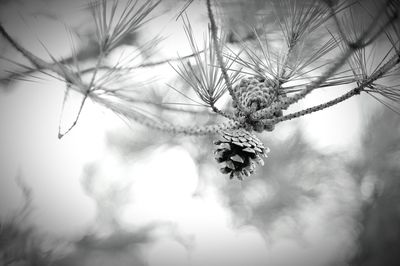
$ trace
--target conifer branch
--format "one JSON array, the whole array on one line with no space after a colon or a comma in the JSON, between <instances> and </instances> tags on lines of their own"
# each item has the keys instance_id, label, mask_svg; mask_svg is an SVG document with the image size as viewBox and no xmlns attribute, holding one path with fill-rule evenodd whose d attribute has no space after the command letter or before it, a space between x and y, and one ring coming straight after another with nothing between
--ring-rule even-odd
<instances>
[{"instance_id":1,"label":"conifer branch","mask_svg":"<svg viewBox=\"0 0 400 266\"><path fill-rule=\"evenodd\" d=\"M240 128L240 123L230 120L224 123L208 125L187 127L176 125L168 122L160 121L151 118L133 109L128 107L123 103L119 103L99 96L94 93L90 98L95 102L99 103L117 114L127 118L144 126L157 130L174 134L192 135L197 136L213 134L217 133L222 130Z\"/></svg>"},{"instance_id":2,"label":"conifer branch","mask_svg":"<svg viewBox=\"0 0 400 266\"><path fill-rule=\"evenodd\" d=\"M326 70L320 77L313 81L302 90L298 93L290 97L287 97L284 101L277 103L272 104L271 106L265 109L258 111L255 113L251 114L251 119L256 120L271 117L274 112L281 110L288 107L288 106L297 102L302 99L315 89L326 82L348 59L354 52L365 47L378 38L380 34L382 34L388 26L390 26L398 17L397 11L394 11L393 14L389 14L390 16L387 21L383 26L380 26L376 29L377 25L376 21L378 21L382 15L382 12L378 12L378 15L374 17L370 25L360 35L355 41L347 44L347 48L331 67ZM369 35L376 30L374 34Z\"/></svg>"},{"instance_id":3,"label":"conifer branch","mask_svg":"<svg viewBox=\"0 0 400 266\"><path fill-rule=\"evenodd\" d=\"M358 87L333 100L327 102L313 107L309 108L290 114L277 118L263 120L263 123L268 124L276 124L280 122L289 120L303 116L314 112L319 111L337 104L352 97L352 96L360 94L361 89L359 85Z\"/></svg>"},{"instance_id":4,"label":"conifer branch","mask_svg":"<svg viewBox=\"0 0 400 266\"><path fill-rule=\"evenodd\" d=\"M170 123L157 121L127 106L105 98L98 95L91 90L87 90L88 86L83 83L80 78L75 75L72 71L60 64L51 64L46 62L27 50L11 37L0 23L0 34L4 36L14 48L18 51L38 68L47 69L55 73L64 78L67 84L71 84L71 88L85 95L85 101L88 97L93 101L102 105L116 113L143 125L155 129L176 134L193 135L204 135L217 133L222 130L240 128L240 123L233 121L229 121L225 123L219 124L201 126L187 127L180 126Z\"/></svg>"},{"instance_id":5,"label":"conifer branch","mask_svg":"<svg viewBox=\"0 0 400 266\"><path fill-rule=\"evenodd\" d=\"M280 122L289 120L300 117L304 115L309 114L313 112L319 111L337 104L346 100L353 96L358 95L367 88L373 85L373 82L380 78L394 67L400 63L400 54L397 53L381 67L370 76L363 81L355 88L339 97L325 103L297 112L273 119L267 119L262 121L266 124L275 124Z\"/></svg>"},{"instance_id":6,"label":"conifer branch","mask_svg":"<svg viewBox=\"0 0 400 266\"><path fill-rule=\"evenodd\" d=\"M196 115L216 115L216 113L212 112L211 112L207 109L199 111L197 111L192 109L177 107L173 105L178 105L181 103L178 103L158 102L144 99L140 99L129 97L123 94L115 92L108 92L105 94L113 96L119 99L121 99L128 103L136 104L140 104L152 106L156 107L162 110L181 113L186 113Z\"/></svg>"}]
</instances>

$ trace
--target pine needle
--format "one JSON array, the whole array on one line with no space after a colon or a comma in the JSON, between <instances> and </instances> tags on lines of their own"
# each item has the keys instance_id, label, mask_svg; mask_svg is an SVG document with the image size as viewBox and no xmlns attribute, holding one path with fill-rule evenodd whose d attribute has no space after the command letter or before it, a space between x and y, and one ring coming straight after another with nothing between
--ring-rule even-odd
<instances>
[{"instance_id":1,"label":"pine needle","mask_svg":"<svg viewBox=\"0 0 400 266\"><path fill-rule=\"evenodd\" d=\"M100 49L107 53L111 50L129 34L131 34L139 29L144 24L151 19L146 19L153 10L157 7L161 0L154 2L151 0L147 0L141 5L139 5L139 0L128 0L126 4L122 8L121 12L120 7L119 0L108 1L106 0L91 1L89 5L96 28L96 33ZM112 2L109 7L108 2Z\"/></svg>"},{"instance_id":2,"label":"pine needle","mask_svg":"<svg viewBox=\"0 0 400 266\"><path fill-rule=\"evenodd\" d=\"M282 14L278 19L281 29L286 41L287 47L290 49L303 39L306 34L310 34L322 25L330 17L329 8L325 5L322 4L317 0L308 1L310 0L303 1L283 0L279 2L279 7L274 5L276 11ZM285 14L281 13L285 11Z\"/></svg>"}]
</instances>

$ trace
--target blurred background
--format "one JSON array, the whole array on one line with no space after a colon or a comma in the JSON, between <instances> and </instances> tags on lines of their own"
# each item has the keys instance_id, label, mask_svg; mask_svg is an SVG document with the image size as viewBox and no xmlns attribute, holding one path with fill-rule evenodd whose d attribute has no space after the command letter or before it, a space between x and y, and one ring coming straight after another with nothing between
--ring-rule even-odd
<instances>
[{"instance_id":1,"label":"blurred background","mask_svg":"<svg viewBox=\"0 0 400 266\"><path fill-rule=\"evenodd\" d=\"M87 101L76 126L62 139L57 138L58 127L68 128L74 119L82 96L71 94L65 102L65 109L61 113L66 85L61 81L40 73L28 73L24 76L13 77L27 69L4 58L23 64L28 63L6 40L0 39L1 59L0 89L0 265L195 265L309 265L398 265L400 240L400 116L367 95L361 95L322 111L277 125L276 130L257 135L271 150L264 166L258 168L257 173L243 181L231 180L220 173L213 157L213 137L191 137L158 132L122 118L103 107ZM94 40L94 27L86 1L37 0L2 1L0 3L0 20L9 33L30 51L46 60L51 60L49 54L66 62L71 61L71 47L75 47L81 65L92 65L98 53ZM133 34L124 38L106 58L107 63L122 62L126 67L191 54L181 19L175 19L187 2L167 0L161 2L150 21ZM183 102L184 98L166 84L178 87L185 93L191 93L169 64L160 64L153 67L140 68L126 74L117 85L127 87L134 94L159 102ZM253 38L249 27L258 25L258 14L268 11L260 0L236 1L220 1L218 8L221 26L227 33L232 50L240 39ZM205 124L223 120L215 115L166 110L147 106L148 111L184 125ZM196 38L200 44L207 31L207 15L204 1L194 1L186 10ZM313 92L298 108L320 103L341 94L351 86ZM154 37L161 37L155 46Z\"/></svg>"}]
</instances>

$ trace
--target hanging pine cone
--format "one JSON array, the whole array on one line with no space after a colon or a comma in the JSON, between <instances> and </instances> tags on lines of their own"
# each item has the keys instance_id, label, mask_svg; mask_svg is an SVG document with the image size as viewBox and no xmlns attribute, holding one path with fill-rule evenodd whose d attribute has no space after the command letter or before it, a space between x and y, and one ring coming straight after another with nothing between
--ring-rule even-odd
<instances>
[{"instance_id":1,"label":"hanging pine cone","mask_svg":"<svg viewBox=\"0 0 400 266\"><path fill-rule=\"evenodd\" d=\"M264 147L263 143L254 135L243 129L236 129L238 130L222 131L221 134L222 139L214 142L217 147L214 153L216 161L220 163L223 167L220 169L222 173L230 174L230 178L236 177L242 181L243 176L250 176L255 170L256 164L264 165L263 157L267 157L267 153L269 149Z\"/></svg>"}]
</instances>

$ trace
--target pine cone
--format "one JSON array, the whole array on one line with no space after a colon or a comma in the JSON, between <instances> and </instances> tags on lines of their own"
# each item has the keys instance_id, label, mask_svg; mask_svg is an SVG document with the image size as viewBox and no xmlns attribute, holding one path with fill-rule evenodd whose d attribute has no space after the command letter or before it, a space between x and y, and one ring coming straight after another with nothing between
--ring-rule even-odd
<instances>
[{"instance_id":1,"label":"pine cone","mask_svg":"<svg viewBox=\"0 0 400 266\"><path fill-rule=\"evenodd\" d=\"M278 85L273 81L269 79L257 77L250 77L248 78L243 78L238 85L234 87L233 92L244 109L244 113L239 111L235 102L234 101L233 106L236 110L236 116L241 117L246 117L248 113L252 113L262 109L267 108L273 103L283 102L286 97L287 97L285 92L277 87ZM248 128L257 132L268 131L273 131L275 126L272 124L265 125L260 121L251 120L247 118L246 123ZM278 110L267 117L262 118L271 119L281 117L283 114L282 110Z\"/></svg>"},{"instance_id":2,"label":"pine cone","mask_svg":"<svg viewBox=\"0 0 400 266\"><path fill-rule=\"evenodd\" d=\"M240 180L242 180L244 176L250 176L255 170L256 164L264 165L263 157L267 157L269 149L264 147L263 143L254 135L243 129L236 129L238 130L222 131L221 134L222 139L214 142L214 144L218 146L214 153L216 161L220 163L223 167L220 169L222 173L230 174L230 178L236 177Z\"/></svg>"},{"instance_id":3,"label":"pine cone","mask_svg":"<svg viewBox=\"0 0 400 266\"><path fill-rule=\"evenodd\" d=\"M256 111L264 108L268 106L273 102L276 97L276 84L271 80L267 79L263 80L253 77L249 78L243 78L238 85L234 88L234 92L242 106L252 111Z\"/></svg>"}]
</instances>

